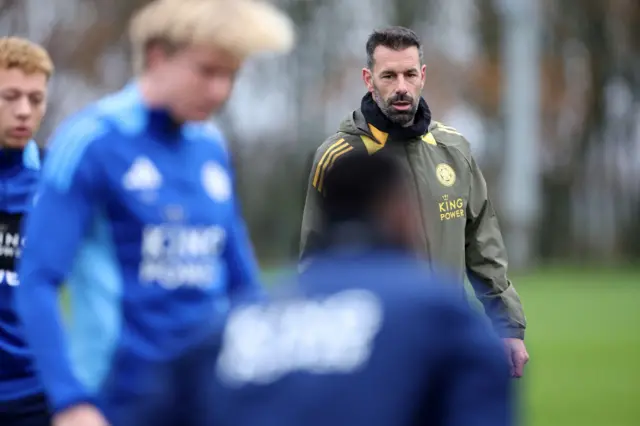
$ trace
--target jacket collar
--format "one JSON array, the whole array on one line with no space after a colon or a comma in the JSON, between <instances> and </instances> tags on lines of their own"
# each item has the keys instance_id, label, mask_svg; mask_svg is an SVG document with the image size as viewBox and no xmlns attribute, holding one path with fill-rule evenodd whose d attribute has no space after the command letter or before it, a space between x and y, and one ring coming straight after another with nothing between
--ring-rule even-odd
<instances>
[{"instance_id":1,"label":"jacket collar","mask_svg":"<svg viewBox=\"0 0 640 426\"><path fill-rule=\"evenodd\" d=\"M356 126L362 131L372 135L377 142L383 145L390 139L395 141L406 142L410 140L417 139L421 137L427 133L431 122L431 112L429 107L425 100L421 96L413 124L407 127L400 126L389 120L376 103L371 93L368 93L362 98L360 110L354 114L354 119Z\"/></svg>"},{"instance_id":2,"label":"jacket collar","mask_svg":"<svg viewBox=\"0 0 640 426\"><path fill-rule=\"evenodd\" d=\"M24 148L20 149L9 149L11 148L0 149L0 169L5 171L10 169L19 168L34 170L39 170L41 165L40 162L40 151L35 141L30 140Z\"/></svg>"}]
</instances>

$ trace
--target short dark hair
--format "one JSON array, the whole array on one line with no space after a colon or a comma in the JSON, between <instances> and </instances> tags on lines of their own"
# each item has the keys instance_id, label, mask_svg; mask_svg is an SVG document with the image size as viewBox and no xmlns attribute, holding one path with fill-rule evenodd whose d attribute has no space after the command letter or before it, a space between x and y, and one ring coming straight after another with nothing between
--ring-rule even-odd
<instances>
[{"instance_id":1,"label":"short dark hair","mask_svg":"<svg viewBox=\"0 0 640 426\"><path fill-rule=\"evenodd\" d=\"M351 221L365 221L371 219L376 212L376 208L395 192L404 182L405 177L401 166L396 159L383 152L379 152L374 155L370 155L365 151L351 153L338 161L328 170L324 180L324 186L322 203L326 218L329 223L335 223Z\"/></svg>"},{"instance_id":2,"label":"short dark hair","mask_svg":"<svg viewBox=\"0 0 640 426\"><path fill-rule=\"evenodd\" d=\"M422 64L423 55L422 44L417 34L412 30L408 28L399 26L394 26L374 31L369 37L366 44L367 60L367 67L373 70L374 62L374 51L379 46L383 46L395 50L403 50L414 46L418 49L420 61Z\"/></svg>"}]
</instances>

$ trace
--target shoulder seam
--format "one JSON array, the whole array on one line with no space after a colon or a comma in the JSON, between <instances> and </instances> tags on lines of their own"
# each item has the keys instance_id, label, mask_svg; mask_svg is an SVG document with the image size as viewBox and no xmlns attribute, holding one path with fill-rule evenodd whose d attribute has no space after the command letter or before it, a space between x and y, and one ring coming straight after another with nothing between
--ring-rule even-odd
<instances>
[{"instance_id":1,"label":"shoulder seam","mask_svg":"<svg viewBox=\"0 0 640 426\"><path fill-rule=\"evenodd\" d=\"M51 147L48 151L47 160L44 165L42 176L59 189L65 191L70 187L74 176L79 164L89 147L96 141L108 134L111 129L106 123L93 115L73 119L63 125L56 132L52 138Z\"/></svg>"},{"instance_id":2,"label":"shoulder seam","mask_svg":"<svg viewBox=\"0 0 640 426\"><path fill-rule=\"evenodd\" d=\"M437 130L438 130L444 133L456 136L462 138L463 142L467 144L469 143L464 136L454 128L449 126L446 126L438 121L434 121L436 127L430 131L437 143L439 145L445 148L455 150L461 154L470 169L471 169L471 161L470 157L471 153L467 154L459 147L452 144L444 143L432 133Z\"/></svg>"},{"instance_id":3,"label":"shoulder seam","mask_svg":"<svg viewBox=\"0 0 640 426\"><path fill-rule=\"evenodd\" d=\"M353 150L366 150L368 153L369 151L362 137L366 135L356 135L348 133L339 132L337 134L339 137L344 139L346 143L347 143L355 149ZM373 142L377 144L379 142Z\"/></svg>"},{"instance_id":4,"label":"shoulder seam","mask_svg":"<svg viewBox=\"0 0 640 426\"><path fill-rule=\"evenodd\" d=\"M328 138L324 140L322 144L316 149L322 152L325 148L328 149L337 142L341 141L353 146L355 147L354 142L359 138L355 135L350 134L346 133L339 132L332 135Z\"/></svg>"},{"instance_id":5,"label":"shoulder seam","mask_svg":"<svg viewBox=\"0 0 640 426\"><path fill-rule=\"evenodd\" d=\"M223 132L212 122L191 122L186 124L184 131L187 138L195 140L199 138L210 144L221 148L225 156L229 156L230 154L228 144Z\"/></svg>"},{"instance_id":6,"label":"shoulder seam","mask_svg":"<svg viewBox=\"0 0 640 426\"><path fill-rule=\"evenodd\" d=\"M448 126L438 121L434 121L435 127L436 125L435 129L438 129L446 133L447 133L453 134L459 136L463 136L458 130L450 126Z\"/></svg>"}]
</instances>

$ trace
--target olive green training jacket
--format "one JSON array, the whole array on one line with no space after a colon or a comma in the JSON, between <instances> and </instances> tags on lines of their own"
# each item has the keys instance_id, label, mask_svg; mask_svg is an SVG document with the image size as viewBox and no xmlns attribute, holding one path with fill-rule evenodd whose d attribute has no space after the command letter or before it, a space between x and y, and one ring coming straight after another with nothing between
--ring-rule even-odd
<instances>
[{"instance_id":1,"label":"olive green training jacket","mask_svg":"<svg viewBox=\"0 0 640 426\"><path fill-rule=\"evenodd\" d=\"M437 122L432 122L426 135L412 140L391 140L387 134L366 123L362 111L356 110L341 123L337 133L328 138L316 151L309 179L301 232L301 260L317 248L323 236L322 217L320 206L324 173L337 161L355 150L366 150L370 155L382 150L396 156L411 174L419 206L422 225L420 238L421 248L434 265L456 270L462 282L466 274L495 328L502 337L524 338L526 322L519 296L507 277L507 257L496 214L488 197L486 183L480 170L472 157L468 141L454 129Z\"/></svg>"}]
</instances>

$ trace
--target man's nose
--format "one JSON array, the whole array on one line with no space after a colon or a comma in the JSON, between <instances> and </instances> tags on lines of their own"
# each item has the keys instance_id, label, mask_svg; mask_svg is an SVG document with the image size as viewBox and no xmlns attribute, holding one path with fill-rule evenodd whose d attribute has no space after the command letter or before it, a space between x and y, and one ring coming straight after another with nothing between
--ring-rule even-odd
<instances>
[{"instance_id":1,"label":"man's nose","mask_svg":"<svg viewBox=\"0 0 640 426\"><path fill-rule=\"evenodd\" d=\"M22 119L26 119L30 117L32 113L32 107L30 101L26 97L22 97L16 101L15 108L15 113L18 118Z\"/></svg>"},{"instance_id":2,"label":"man's nose","mask_svg":"<svg viewBox=\"0 0 640 426\"><path fill-rule=\"evenodd\" d=\"M399 95L403 95L407 93L408 93L408 89L406 79L401 74L398 78L397 83L396 93Z\"/></svg>"}]
</instances>

